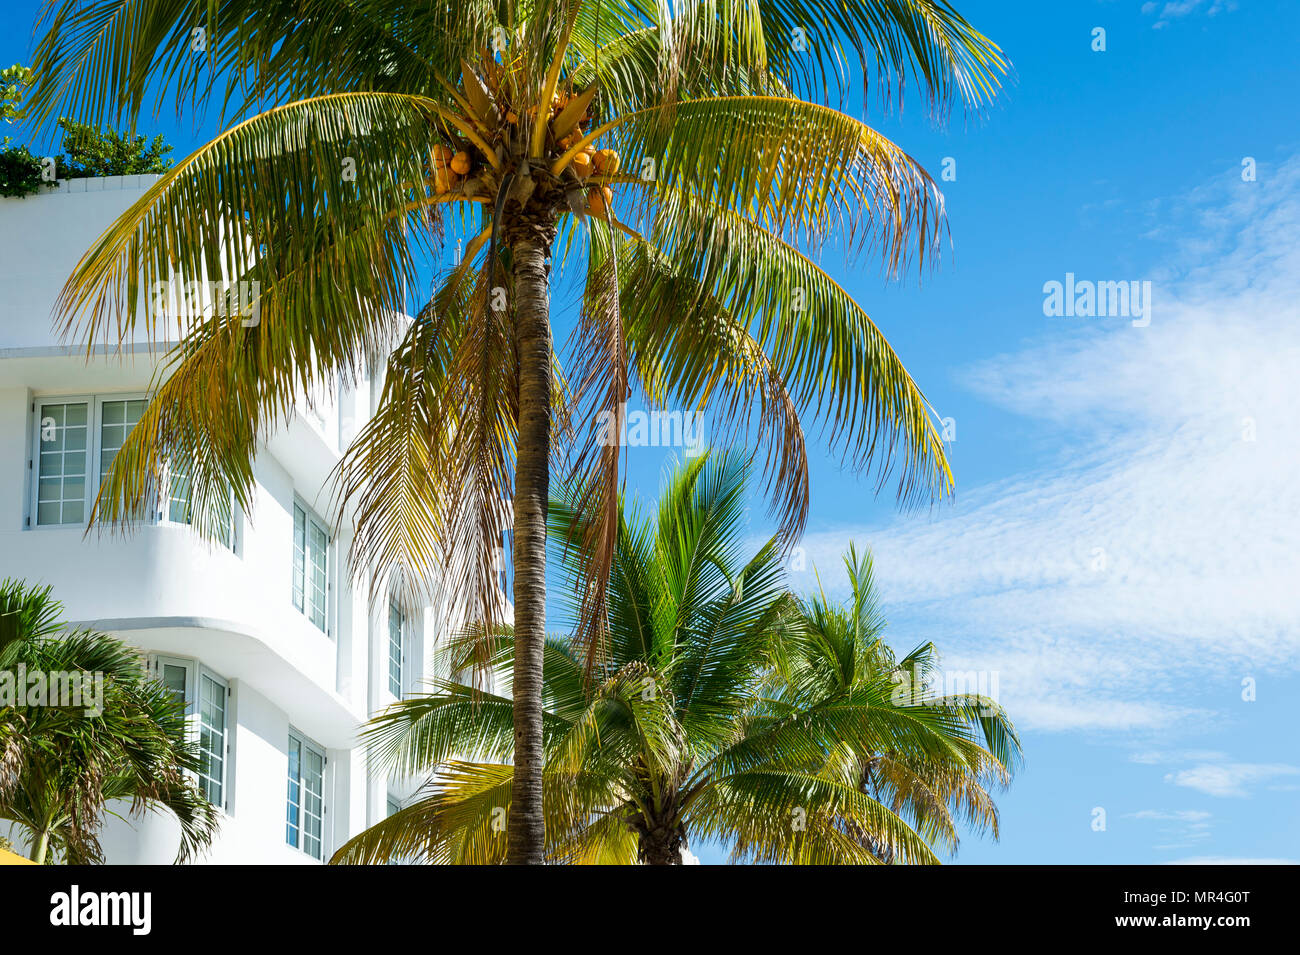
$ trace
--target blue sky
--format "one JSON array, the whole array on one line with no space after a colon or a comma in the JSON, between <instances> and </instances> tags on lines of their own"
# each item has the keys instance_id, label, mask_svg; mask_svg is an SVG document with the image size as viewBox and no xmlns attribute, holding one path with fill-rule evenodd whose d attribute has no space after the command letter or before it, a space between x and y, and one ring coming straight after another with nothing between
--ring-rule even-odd
<instances>
[{"instance_id":1,"label":"blue sky","mask_svg":"<svg viewBox=\"0 0 1300 955\"><path fill-rule=\"evenodd\" d=\"M957 180L943 183L952 238L938 271L887 284L873 262L822 261L876 319L939 412L955 421L956 500L931 511L904 513L810 440L814 472L805 554L830 590L844 589L838 558L850 540L873 547L895 646L935 640L952 670L996 671L1002 701L1022 729L1027 765L1001 800L1003 838L965 838L955 862L1151 863L1193 860L1300 860L1300 753L1284 707L1300 688L1300 495L1291 473L1299 461L1300 247L1300 63L1288 46L1300 27L1300 7L1289 0L1069 0L1048 4L961 0L959 10L1003 46L1015 70L1006 91L985 115L934 128L914 98L900 116L882 117L872 101L865 117L938 175L947 156L956 161ZM1046 317L1044 285L1071 274L1084 281L1150 281L1152 310L1145 328L1120 317ZM0 63L25 61L36 3L10 3L0 15ZM632 490L651 498L670 452L647 447L629 451ZM183 154L196 142L188 121L178 128L168 115L160 126ZM1096 27L1105 29L1106 51L1092 50ZM1254 159L1255 181L1242 181L1245 158ZM812 586L806 571L792 575L796 587ZM696 847L704 861L719 861L710 847ZM556 316L561 336L572 317Z\"/></svg>"}]
</instances>

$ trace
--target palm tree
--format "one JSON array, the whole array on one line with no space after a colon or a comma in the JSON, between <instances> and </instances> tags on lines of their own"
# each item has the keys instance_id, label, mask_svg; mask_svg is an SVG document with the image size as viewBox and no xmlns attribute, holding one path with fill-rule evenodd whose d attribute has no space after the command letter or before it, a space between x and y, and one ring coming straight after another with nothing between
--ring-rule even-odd
<instances>
[{"instance_id":1,"label":"palm tree","mask_svg":"<svg viewBox=\"0 0 1300 955\"><path fill-rule=\"evenodd\" d=\"M148 676L137 651L108 634L87 630L68 631L59 620L63 606L52 598L50 590L7 578L0 586L0 679L13 690L17 682L39 672L47 684L74 673L83 688L96 676L102 680L95 705L55 706L55 700L13 700L17 705L0 705L0 820L18 824L28 833L32 861L42 864L57 856L69 865L103 862L98 834L111 800L129 800L133 815L157 810L171 813L180 822L181 840L176 862L184 862L211 844L218 828L216 812L189 775L200 768L196 748L187 738L183 708L164 685Z\"/></svg>"},{"instance_id":2,"label":"palm tree","mask_svg":"<svg viewBox=\"0 0 1300 955\"><path fill-rule=\"evenodd\" d=\"M58 302L68 333L91 346L135 339L176 343L147 410L110 469L92 519L113 522L146 512L169 458L190 469L195 526L216 537L232 499L249 504L257 443L292 411L295 394L355 377L396 341L378 408L342 460L337 506L355 526L350 567L374 581L401 580L456 616L481 619L488 634L506 617L496 584L503 531L512 531L516 773L509 832L513 862L539 862L543 854L541 669L544 650L546 513L553 459L580 493L590 566L581 642L590 666L603 648L604 595L616 536L622 421L635 386L652 407L709 413L716 436L757 434L785 542L801 530L809 495L802 422L817 422L853 466L896 476L901 499L944 496L952 480L929 405L870 317L806 253L834 239L853 252L875 245L889 273L937 249L943 202L931 179L900 147L827 103L849 86L842 65L855 57L864 80L876 74L886 102L913 77L939 112L957 100L977 108L993 95L1005 67L997 49L942 0L706 0L684 9L640 0L429 0L236 0L215 4L154 0L62 0L48 5L28 113L38 125L62 114L96 124L110 115L134 122L147 95L170 90L180 107L219 103L225 130L170 171L105 233L79 264ZM584 284L567 370L552 339L550 304L554 251ZM175 291L220 277L256 291L257 318L219 302L206 310ZM437 262L450 235L465 245L410 325L400 319L422 264Z\"/></svg>"},{"instance_id":3,"label":"palm tree","mask_svg":"<svg viewBox=\"0 0 1300 955\"><path fill-rule=\"evenodd\" d=\"M783 562L776 537L746 555L743 540L747 464L733 455L695 461L673 473L653 520L634 512L620 519L608 600L609 647L589 679L575 634L548 640L543 673L547 858L559 862L678 864L687 843L704 837L730 847L734 860L807 863L937 862L932 844L955 845L955 821L946 804L959 803L976 825L997 823L983 783L1005 780L1015 754L1015 733L996 703L976 698L898 697L897 669L931 656L920 651L895 664L864 614L851 626L841 610L812 617L784 588ZM377 862L400 857L459 863L496 862L505 856L497 822L512 790L512 703L507 692L480 692L453 680L443 680L428 695L399 702L374 719L365 734L376 761L402 776L432 773L420 799L347 843L334 856L335 863ZM491 643L495 679L508 687L515 648L507 627ZM561 540L582 520L571 497L552 507L552 532ZM584 579L592 554L561 548L569 583ZM452 644L453 665L463 664L483 635L471 633ZM577 598L570 615L581 617Z\"/></svg>"},{"instance_id":4,"label":"palm tree","mask_svg":"<svg viewBox=\"0 0 1300 955\"><path fill-rule=\"evenodd\" d=\"M909 714L940 710L961 742L934 752L910 751L882 745L865 751L847 746L836 752L837 770L904 819L931 844L938 843L949 851L957 850L959 822L998 837L1000 819L989 789L1007 785L1021 758L1019 739L1006 713L994 698L979 692L954 692L956 680L944 681L934 644L926 642L900 658L883 639L886 623L880 609L870 551L860 556L852 545L844 560L851 589L846 603L837 606L820 593L799 602L798 624L783 644L767 688L776 707L796 711L831 700L854 698L861 687L892 685L891 704ZM895 849L872 833L848 827L848 831L881 862L894 861Z\"/></svg>"}]
</instances>

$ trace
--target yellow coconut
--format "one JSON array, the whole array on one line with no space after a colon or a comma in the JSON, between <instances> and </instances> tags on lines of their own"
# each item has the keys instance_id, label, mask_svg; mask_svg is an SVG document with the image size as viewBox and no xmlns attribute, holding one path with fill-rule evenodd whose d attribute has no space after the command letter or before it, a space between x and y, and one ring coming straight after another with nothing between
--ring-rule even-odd
<instances>
[{"instance_id":1,"label":"yellow coconut","mask_svg":"<svg viewBox=\"0 0 1300 955\"><path fill-rule=\"evenodd\" d=\"M581 178L586 178L592 173L593 169L591 156L584 152L579 152L574 157L572 161L572 166L576 174Z\"/></svg>"},{"instance_id":2,"label":"yellow coconut","mask_svg":"<svg viewBox=\"0 0 1300 955\"><path fill-rule=\"evenodd\" d=\"M450 191L450 174L445 170L440 168L435 170L434 175L435 193L438 195L443 195Z\"/></svg>"},{"instance_id":3,"label":"yellow coconut","mask_svg":"<svg viewBox=\"0 0 1300 955\"><path fill-rule=\"evenodd\" d=\"M599 190L593 190L588 197L587 210L590 215L603 218L612 203L612 190L608 187L603 187Z\"/></svg>"},{"instance_id":4,"label":"yellow coconut","mask_svg":"<svg viewBox=\"0 0 1300 955\"><path fill-rule=\"evenodd\" d=\"M447 146L441 143L433 146L432 151L433 158L437 161L443 163L449 162L453 158L454 152Z\"/></svg>"},{"instance_id":5,"label":"yellow coconut","mask_svg":"<svg viewBox=\"0 0 1300 955\"><path fill-rule=\"evenodd\" d=\"M616 151L608 149L603 149L596 152L594 162L595 169L598 174L606 176L612 176L616 174L619 168L620 158Z\"/></svg>"},{"instance_id":6,"label":"yellow coconut","mask_svg":"<svg viewBox=\"0 0 1300 955\"><path fill-rule=\"evenodd\" d=\"M470 171L471 167L470 157L467 152L462 151L455 154L450 163L451 170L460 175L465 175Z\"/></svg>"}]
</instances>

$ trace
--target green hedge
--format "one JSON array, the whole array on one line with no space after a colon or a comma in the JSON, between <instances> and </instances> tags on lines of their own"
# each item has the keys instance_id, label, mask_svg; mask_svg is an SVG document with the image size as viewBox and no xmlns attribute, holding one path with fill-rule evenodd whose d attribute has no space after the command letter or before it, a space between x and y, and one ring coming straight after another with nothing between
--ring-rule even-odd
<instances>
[{"instance_id":1,"label":"green hedge","mask_svg":"<svg viewBox=\"0 0 1300 955\"><path fill-rule=\"evenodd\" d=\"M112 129L101 130L61 118L58 125L64 134L63 143L64 153L56 157L55 173L58 179L68 179L162 173L171 167L171 161L168 157L173 148L159 135L148 141L143 135L124 135ZM44 186L55 185L42 179L42 159L32 154L25 145L0 149L0 196L21 197L36 193Z\"/></svg>"}]
</instances>

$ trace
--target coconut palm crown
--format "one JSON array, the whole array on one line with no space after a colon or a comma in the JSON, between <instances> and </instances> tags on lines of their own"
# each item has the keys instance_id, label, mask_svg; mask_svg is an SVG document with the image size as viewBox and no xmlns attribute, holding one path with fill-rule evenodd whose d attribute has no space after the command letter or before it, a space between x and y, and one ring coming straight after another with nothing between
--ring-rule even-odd
<instances>
[{"instance_id":1,"label":"coconut palm crown","mask_svg":"<svg viewBox=\"0 0 1300 955\"><path fill-rule=\"evenodd\" d=\"M350 562L357 575L428 591L431 601L492 625L505 617L496 582L503 531L511 530L519 771L509 830L516 862L541 860L541 672L544 640L546 515L553 461L580 491L590 562L581 640L589 667L603 650L604 597L617 531L621 421L634 389L651 407L706 413L715 443L747 437L766 455L769 492L787 543L801 530L809 498L804 426L815 424L852 465L892 480L906 501L943 496L952 484L939 432L923 395L870 317L809 255L826 243L879 253L889 273L934 253L942 225L942 198L923 168L859 119L833 108L855 75L874 80L886 104L912 79L939 114L955 102L977 107L992 96L1005 69L997 48L942 0L707 0L683 6L636 0L228 0L51 0L43 18L28 115L38 125L63 114L85 122L137 119L146 100L172 98L179 109L216 109L229 126L167 173L95 243L76 268L57 305L68 334L89 347L142 340L171 347L147 410L114 461L92 519L122 522L147 511L168 460L188 470L196 529L219 536L232 502L250 504L256 447L295 408L295 396L356 378L387 354L382 397L340 465L338 514L353 527ZM549 305L555 266L582 287L582 305L567 352L554 344ZM188 292L216 280L254 289L255 313ZM453 237L459 251L404 320L424 267L443 265Z\"/></svg>"},{"instance_id":2,"label":"coconut palm crown","mask_svg":"<svg viewBox=\"0 0 1300 955\"><path fill-rule=\"evenodd\" d=\"M803 605L785 590L782 557L775 537L750 554L745 545L746 463L734 455L694 461L673 473L655 514L645 519L635 509L621 518L608 599L609 649L589 679L574 632L548 640L544 668L546 854L552 862L678 864L687 845L704 839L728 847L735 861L802 863L935 863L937 849L955 849L960 823L996 830L996 811L986 787L1006 782L1019 750L1013 728L995 701L968 694L939 696L922 685L899 692L903 670L923 680L934 654L929 644L898 660L883 643L865 563L850 563L855 596L845 609L816 600ZM512 706L508 691L514 645L507 628L492 643L496 692L480 692L453 679L439 681L428 694L397 703L373 720L366 734L374 759L399 775L431 774L417 800L339 848L335 863L416 860L448 863L502 862L507 851L501 825L511 796ZM552 506L552 536L563 540L581 518L569 500ZM592 555L561 547L568 582L582 580ZM474 633L448 649L462 655L482 639Z\"/></svg>"}]
</instances>

